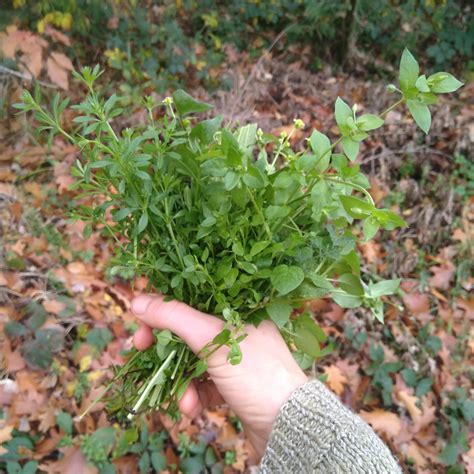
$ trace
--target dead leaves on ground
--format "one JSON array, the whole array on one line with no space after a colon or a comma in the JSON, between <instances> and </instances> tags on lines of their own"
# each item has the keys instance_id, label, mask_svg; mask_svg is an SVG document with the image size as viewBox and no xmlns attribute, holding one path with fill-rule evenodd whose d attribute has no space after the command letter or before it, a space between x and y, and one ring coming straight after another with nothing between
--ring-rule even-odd
<instances>
[{"instance_id":1,"label":"dead leaves on ground","mask_svg":"<svg viewBox=\"0 0 474 474\"><path fill-rule=\"evenodd\" d=\"M19 30L16 26L12 25L6 28L5 32L0 33L0 51L6 59L17 60L21 71L28 77L35 78L39 78L44 70L53 84L64 90L69 90L69 78L70 72L74 69L71 61L63 52L49 51L49 43L41 36L25 30ZM48 32L53 39L60 40L63 44L68 42L65 35L50 26Z\"/></svg>"}]
</instances>

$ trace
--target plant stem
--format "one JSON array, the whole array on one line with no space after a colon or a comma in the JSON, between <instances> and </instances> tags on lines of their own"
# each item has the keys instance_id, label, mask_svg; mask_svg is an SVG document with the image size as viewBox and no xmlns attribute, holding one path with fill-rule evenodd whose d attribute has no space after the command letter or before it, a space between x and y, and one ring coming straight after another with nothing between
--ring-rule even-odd
<instances>
[{"instance_id":1,"label":"plant stem","mask_svg":"<svg viewBox=\"0 0 474 474\"><path fill-rule=\"evenodd\" d=\"M378 116L381 118L384 118L388 113L400 105L405 101L405 98L403 97L390 106Z\"/></svg>"},{"instance_id":2,"label":"plant stem","mask_svg":"<svg viewBox=\"0 0 474 474\"><path fill-rule=\"evenodd\" d=\"M261 210L256 201L255 198L248 188L246 188L250 197L251 200L257 212L261 218L262 220L263 226L271 242L273 239L273 237L270 229Z\"/></svg>"},{"instance_id":3,"label":"plant stem","mask_svg":"<svg viewBox=\"0 0 474 474\"><path fill-rule=\"evenodd\" d=\"M168 356L164 362L159 368L150 381L134 406L131 413L128 414L127 417L128 420L132 420L136 414L154 386L159 377L170 364L172 360L176 354L176 350L173 350Z\"/></svg>"},{"instance_id":4,"label":"plant stem","mask_svg":"<svg viewBox=\"0 0 474 474\"><path fill-rule=\"evenodd\" d=\"M324 179L328 181L352 187L352 188L357 190L363 193L368 199L373 206L375 206L375 204L372 197L368 191L361 186L357 185L357 184L337 179L338 178L331 178L330 176L326 176Z\"/></svg>"}]
</instances>

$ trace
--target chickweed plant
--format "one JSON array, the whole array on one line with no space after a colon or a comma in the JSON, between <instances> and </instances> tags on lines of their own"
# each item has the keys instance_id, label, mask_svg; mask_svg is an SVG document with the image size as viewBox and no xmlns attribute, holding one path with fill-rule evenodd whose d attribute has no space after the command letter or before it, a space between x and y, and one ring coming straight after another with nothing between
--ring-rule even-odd
<instances>
[{"instance_id":1,"label":"chickweed plant","mask_svg":"<svg viewBox=\"0 0 474 474\"><path fill-rule=\"evenodd\" d=\"M277 325L298 362L305 367L329 351L324 333L307 312L293 313L310 299L328 297L344 308L368 307L377 320L383 322L383 297L397 292L399 280L373 281L361 272L354 227L362 220L365 241L373 238L379 229L392 230L407 223L390 209L378 209L368 191L369 183L355 162L361 142L368 138L369 132L383 126L388 112L405 103L419 127L427 134L432 120L428 106L437 103L437 94L454 92L463 84L446 72L420 76L418 63L407 49L403 52L398 86L387 86L399 97L382 114L359 114L339 97L335 104L335 118L341 136L333 142L323 133L314 129L303 151L295 151L290 144L291 134L277 137L263 133L256 124L234 127L223 126L221 116L199 121L199 115L212 107L179 90L159 104L147 96L142 103L148 113L148 123L117 131L112 126L113 119L123 114L116 95L101 97L94 85L102 71L86 67L74 76L88 88L84 102L74 106L76 129L68 132L61 126L61 115L70 103L55 96L50 109L42 105L40 93L24 93L23 102L15 106L23 112L32 111L42 131L62 135L81 151L72 173L76 179L75 188L81 191L72 217L87 222L84 233L86 239L94 227L102 229L115 251L110 273L126 278L146 276L152 289L225 320L225 328L196 355L180 340L166 330L157 333L156 344L144 352L132 351L108 387L108 409L119 418L161 408L174 417L178 414L177 401L193 378L204 376L208 354L227 345L229 363L238 364L242 357L239 344L245 337L245 326L270 319ZM294 120L294 130L305 126L300 120Z\"/></svg>"}]
</instances>

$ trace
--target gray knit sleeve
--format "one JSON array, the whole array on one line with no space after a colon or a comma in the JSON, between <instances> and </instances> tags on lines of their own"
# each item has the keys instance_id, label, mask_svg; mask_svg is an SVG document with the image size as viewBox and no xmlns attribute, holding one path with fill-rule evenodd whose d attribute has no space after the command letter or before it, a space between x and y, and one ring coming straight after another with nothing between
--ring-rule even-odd
<instances>
[{"instance_id":1,"label":"gray knit sleeve","mask_svg":"<svg viewBox=\"0 0 474 474\"><path fill-rule=\"evenodd\" d=\"M296 390L282 408L277 418L260 467L260 473L322 473L327 474L338 473L383 474L402 473L401 469L387 447L367 424L343 405L320 381L312 380Z\"/></svg>"}]
</instances>

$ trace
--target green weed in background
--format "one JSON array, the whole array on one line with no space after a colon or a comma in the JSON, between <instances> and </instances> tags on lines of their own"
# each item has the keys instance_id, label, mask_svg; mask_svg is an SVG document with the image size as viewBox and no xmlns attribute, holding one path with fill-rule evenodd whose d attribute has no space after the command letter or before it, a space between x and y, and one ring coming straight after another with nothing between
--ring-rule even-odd
<instances>
[{"instance_id":1,"label":"green weed in background","mask_svg":"<svg viewBox=\"0 0 474 474\"><path fill-rule=\"evenodd\" d=\"M146 88L161 90L200 81L208 87L224 87L228 81L224 73L212 71L227 60L226 43L259 57L281 32L285 33L273 50L288 60L301 59L301 52L309 47L306 61L310 69L318 69L324 64L353 67L362 64L374 73L380 73L381 63L393 64L402 48L407 46L418 55L424 56L429 67L473 71L472 56L474 40L474 22L469 2L456 0L383 0L375 2L368 0L345 0L337 2L326 0L272 0L271 9L266 1L168 0L160 3L160 8L152 8L154 2L85 0L12 0L10 8L6 8L0 20L0 30L11 23L43 33L49 24L73 37L74 44L68 53L82 62L90 60L89 47L128 83L121 86L121 93L131 104ZM373 62L374 57L383 61Z\"/></svg>"}]
</instances>

